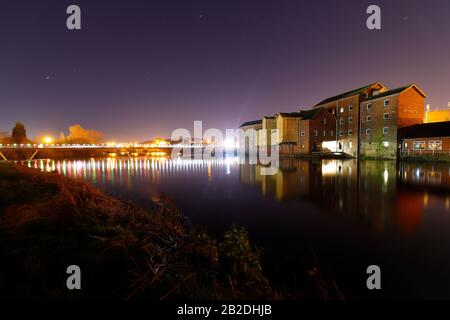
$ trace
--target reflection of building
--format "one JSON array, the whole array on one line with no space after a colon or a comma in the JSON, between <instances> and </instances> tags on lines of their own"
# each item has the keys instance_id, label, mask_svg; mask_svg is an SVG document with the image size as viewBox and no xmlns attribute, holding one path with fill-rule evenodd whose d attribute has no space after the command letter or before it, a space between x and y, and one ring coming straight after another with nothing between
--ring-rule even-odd
<instances>
[{"instance_id":1,"label":"reflection of building","mask_svg":"<svg viewBox=\"0 0 450 320\"><path fill-rule=\"evenodd\" d=\"M277 174L272 176L260 176L257 180L255 173L260 170L260 166L241 165L241 181L260 189L262 194L273 197L280 201L297 200L301 204L305 200L317 206L325 213L331 214L369 226L373 229L380 230L393 227L404 232L411 232L417 230L421 222L425 204L423 200L425 195L419 191L410 191L408 187L403 187L411 179L416 179L417 171L417 166L413 164L401 164L399 168L396 162L388 161L325 160L313 161L290 158L281 159L280 168ZM427 186L435 185L438 177L442 177L442 182L450 186L450 178L448 169L439 175L432 167L425 165L419 168L420 174L424 176L424 182ZM409 213L411 207L406 204L409 200L414 204L414 210Z\"/></svg>"}]
</instances>

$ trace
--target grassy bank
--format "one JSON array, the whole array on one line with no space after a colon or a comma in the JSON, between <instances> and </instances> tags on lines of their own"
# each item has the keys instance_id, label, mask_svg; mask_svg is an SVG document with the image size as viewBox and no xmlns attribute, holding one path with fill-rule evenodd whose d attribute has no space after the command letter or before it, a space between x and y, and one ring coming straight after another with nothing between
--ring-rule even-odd
<instances>
[{"instance_id":1,"label":"grassy bank","mask_svg":"<svg viewBox=\"0 0 450 320\"><path fill-rule=\"evenodd\" d=\"M0 163L0 262L0 298L115 298L119 299L136 298L163 299L183 298L196 299L277 299L286 296L272 290L268 280L263 274L260 262L260 252L249 241L245 230L235 226L226 232L222 240L217 241L190 224L172 204L164 203L151 211L140 208L131 203L113 198L85 182L6 163ZM70 265L79 265L82 272L82 290L68 290L66 286L66 268ZM316 290L315 298L332 297L319 273L315 273L312 283Z\"/></svg>"}]
</instances>

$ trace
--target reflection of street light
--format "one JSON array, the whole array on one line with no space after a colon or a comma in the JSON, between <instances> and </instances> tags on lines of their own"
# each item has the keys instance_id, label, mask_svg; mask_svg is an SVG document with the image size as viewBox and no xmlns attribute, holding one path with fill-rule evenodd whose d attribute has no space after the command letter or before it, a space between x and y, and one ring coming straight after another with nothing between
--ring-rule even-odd
<instances>
[{"instance_id":1,"label":"reflection of street light","mask_svg":"<svg viewBox=\"0 0 450 320\"><path fill-rule=\"evenodd\" d=\"M53 142L53 138L49 136L47 136L43 138L43 142L46 144L51 144Z\"/></svg>"}]
</instances>

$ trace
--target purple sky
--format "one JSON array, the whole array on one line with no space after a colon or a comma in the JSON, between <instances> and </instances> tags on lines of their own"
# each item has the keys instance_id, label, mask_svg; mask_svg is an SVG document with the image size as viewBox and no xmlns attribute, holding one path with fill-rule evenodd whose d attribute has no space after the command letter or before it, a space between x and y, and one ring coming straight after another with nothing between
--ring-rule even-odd
<instances>
[{"instance_id":1,"label":"purple sky","mask_svg":"<svg viewBox=\"0 0 450 320\"><path fill-rule=\"evenodd\" d=\"M415 82L428 94L428 103L435 107L447 107L450 97L450 0L413 0L367 1L361 0L329 1L183 0L121 0L117 1L89 0L18 0L10 1L2 0L0 7L0 131L9 131L16 120L24 122L31 137L42 132L61 132L70 125L78 123L87 128L101 130L111 140L143 140L158 136L169 136L173 129L183 127L192 130L194 120L203 120L206 128L235 128L243 122L281 111L293 111L310 107L323 98L374 82L380 81L391 88ZM82 31L70 31L65 28L66 8L70 4L80 5L82 12ZM369 4L378 4L382 10L382 31L370 31L365 27L366 9Z\"/></svg>"}]
</instances>

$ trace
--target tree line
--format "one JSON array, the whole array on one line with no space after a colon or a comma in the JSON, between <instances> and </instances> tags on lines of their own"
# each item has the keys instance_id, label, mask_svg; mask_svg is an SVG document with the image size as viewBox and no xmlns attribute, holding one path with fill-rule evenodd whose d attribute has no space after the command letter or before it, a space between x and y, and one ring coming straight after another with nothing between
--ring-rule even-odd
<instances>
[{"instance_id":1,"label":"tree line","mask_svg":"<svg viewBox=\"0 0 450 320\"><path fill-rule=\"evenodd\" d=\"M75 124L68 128L68 134L61 133L59 137L54 140L54 143L65 144L90 144L101 143L103 140L103 135L101 132L94 130L88 130L84 128L79 124ZM25 126L20 122L16 122L15 126L12 129L10 134L7 132L0 132L0 143L5 144L21 144L38 143L42 143L42 138L28 139L27 132Z\"/></svg>"}]
</instances>

